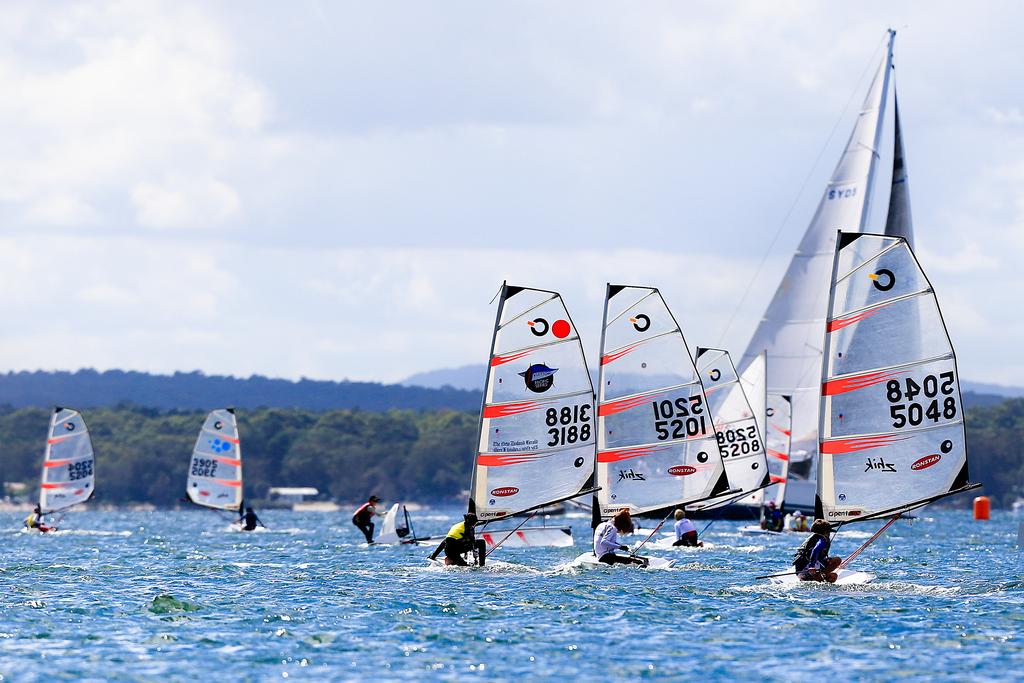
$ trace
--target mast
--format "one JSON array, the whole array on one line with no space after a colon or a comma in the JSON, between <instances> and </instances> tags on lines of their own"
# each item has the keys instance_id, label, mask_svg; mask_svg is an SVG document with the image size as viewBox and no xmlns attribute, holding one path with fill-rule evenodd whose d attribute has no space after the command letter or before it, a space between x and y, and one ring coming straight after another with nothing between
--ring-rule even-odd
<instances>
[{"instance_id":1,"label":"mast","mask_svg":"<svg viewBox=\"0 0 1024 683\"><path fill-rule=\"evenodd\" d=\"M507 281L503 281L499 294L499 301L492 333L489 358L493 358L495 354L495 344L505 301L508 295ZM484 412L488 399L490 389L491 373L489 365L485 371L485 381L481 401L480 418L478 422L477 438L475 444L482 442L483 434ZM468 507L467 512L476 515L476 505L474 495L476 490L477 470L477 460L478 454L475 448L471 465L471 481L469 491Z\"/></svg>"},{"instance_id":2,"label":"mast","mask_svg":"<svg viewBox=\"0 0 1024 683\"><path fill-rule=\"evenodd\" d=\"M869 199L872 194L893 56L895 31L889 30L885 54L872 81L851 134L810 223L773 298L749 343L739 367L746 368L761 351L768 351L767 392L792 395L792 429L790 487L794 504L803 508L813 506L813 492L808 485L798 487L798 480L813 480L812 462L818 448L818 406L820 395L821 341L837 228L849 232L862 232L869 215Z\"/></svg>"}]
</instances>

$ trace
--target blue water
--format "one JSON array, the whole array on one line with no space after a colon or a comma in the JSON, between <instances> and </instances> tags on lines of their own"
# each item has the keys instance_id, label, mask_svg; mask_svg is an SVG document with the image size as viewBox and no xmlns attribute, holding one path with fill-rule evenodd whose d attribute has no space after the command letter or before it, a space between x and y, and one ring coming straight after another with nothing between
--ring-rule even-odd
<instances>
[{"instance_id":1,"label":"blue water","mask_svg":"<svg viewBox=\"0 0 1024 683\"><path fill-rule=\"evenodd\" d=\"M1000 513L989 523L974 522L963 512L929 511L913 522L899 522L857 561L856 567L878 573L876 583L848 588L807 585L782 590L753 577L785 568L797 538L741 535L736 522L715 522L706 536L715 548L679 551L681 568L657 571L617 568L554 570L580 553L590 536L587 520L575 518L577 548L501 550L494 556L520 566L470 570L425 567L423 548L362 547L346 516L267 511L262 516L272 531L247 534L233 532L212 512L184 511L145 513L83 512L66 517L67 534L43 535L15 532L21 515L0 514L3 557L0 566L0 674L4 680L243 680L592 679L805 680L814 673L843 677L819 680L1021 679L1024 675L1024 552L1016 547L1017 520ZM419 534L443 531L460 510L418 512L414 517ZM833 551L848 554L873 528L838 537Z\"/></svg>"}]
</instances>

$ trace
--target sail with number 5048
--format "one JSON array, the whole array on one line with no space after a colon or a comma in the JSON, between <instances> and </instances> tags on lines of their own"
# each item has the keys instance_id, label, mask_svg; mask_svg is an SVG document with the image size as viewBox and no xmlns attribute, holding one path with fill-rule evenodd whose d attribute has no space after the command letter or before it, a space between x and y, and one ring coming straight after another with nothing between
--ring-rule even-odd
<instances>
[{"instance_id":1,"label":"sail with number 5048","mask_svg":"<svg viewBox=\"0 0 1024 683\"><path fill-rule=\"evenodd\" d=\"M820 437L816 514L831 522L847 522L895 515L976 486L969 484L964 419L955 355L932 287L905 237L840 232L836 244L824 341L819 431Z\"/></svg>"}]
</instances>

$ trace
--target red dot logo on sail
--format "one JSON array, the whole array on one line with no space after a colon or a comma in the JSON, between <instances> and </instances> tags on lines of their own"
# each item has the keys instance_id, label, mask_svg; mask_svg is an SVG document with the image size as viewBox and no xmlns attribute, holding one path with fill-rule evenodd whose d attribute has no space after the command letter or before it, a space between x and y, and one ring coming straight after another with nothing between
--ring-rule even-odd
<instances>
[{"instance_id":1,"label":"red dot logo on sail","mask_svg":"<svg viewBox=\"0 0 1024 683\"><path fill-rule=\"evenodd\" d=\"M557 320L553 323L549 324L547 320L543 318L536 318L527 322L527 324L531 329L532 334L539 337L545 336L549 331L556 337L560 339L568 337L571 332L571 327L568 321L561 319Z\"/></svg>"}]
</instances>

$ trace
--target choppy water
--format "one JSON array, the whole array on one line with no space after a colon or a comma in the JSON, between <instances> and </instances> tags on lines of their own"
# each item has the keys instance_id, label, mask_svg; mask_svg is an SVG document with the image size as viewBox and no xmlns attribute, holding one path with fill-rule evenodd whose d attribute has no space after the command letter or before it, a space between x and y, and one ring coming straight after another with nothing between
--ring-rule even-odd
<instances>
[{"instance_id":1,"label":"choppy water","mask_svg":"<svg viewBox=\"0 0 1024 683\"><path fill-rule=\"evenodd\" d=\"M618 568L552 571L577 555L590 538L587 520L575 519L577 548L498 551L502 559L522 566L481 570L426 568L424 548L362 547L346 516L267 511L262 515L272 531L249 534L231 533L213 512L69 513L64 534L42 535L16 532L21 515L0 514L0 672L4 680L155 680L199 678L335 680L564 678L569 679L803 679L826 672L847 679L1024 678L1024 552L1016 547L1018 521L1003 513L988 523L974 523L965 512L930 511L914 522L899 522L857 561L857 567L878 573L876 583L847 589L806 585L784 590L752 578L785 567L798 538L740 535L735 522L715 522L706 536L715 549L675 551L685 556L680 569L653 571ZM419 534L443 531L459 510L420 513L414 517ZM845 555L874 529L839 535L833 550Z\"/></svg>"}]
</instances>

